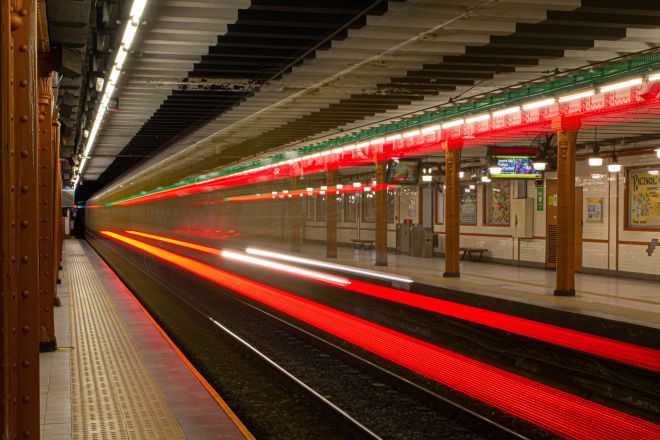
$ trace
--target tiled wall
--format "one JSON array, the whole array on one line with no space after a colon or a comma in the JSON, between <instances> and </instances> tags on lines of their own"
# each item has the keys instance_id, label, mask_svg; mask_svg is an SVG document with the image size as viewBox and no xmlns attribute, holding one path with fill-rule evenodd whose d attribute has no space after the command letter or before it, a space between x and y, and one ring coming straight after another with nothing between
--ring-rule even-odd
<instances>
[{"instance_id":1,"label":"tiled wall","mask_svg":"<svg viewBox=\"0 0 660 440\"><path fill-rule=\"evenodd\" d=\"M595 168L589 167L586 160L579 160L576 165L576 185L583 188L583 268L660 275L660 245L650 258L645 251L652 238L660 239L660 231L629 231L624 226L625 167L648 165L660 165L660 160L653 154L631 156L620 156L619 160L624 166L624 172L608 175L606 166ZM479 184L477 206L477 225L461 225L461 246L488 248L488 257L545 265L546 206L542 212L534 209L534 239L513 239L509 227L483 225L484 191ZM602 220L595 222L587 221L587 199L603 199ZM409 218L407 205L412 201L417 202L416 194L398 196L394 214L401 219ZM356 224L338 223L338 242L350 243L350 238L357 238ZM308 239L325 240L325 223L307 223L305 234ZM361 224L360 238L373 239L373 224ZM395 247L395 224L388 224L388 247ZM527 198L536 199L535 182L528 182ZM435 225L434 230L440 237L440 251L443 243L444 225ZM546 179L556 179L556 172L547 172ZM516 184L511 184L512 196L516 195ZM413 222L418 220L416 211Z\"/></svg>"}]
</instances>

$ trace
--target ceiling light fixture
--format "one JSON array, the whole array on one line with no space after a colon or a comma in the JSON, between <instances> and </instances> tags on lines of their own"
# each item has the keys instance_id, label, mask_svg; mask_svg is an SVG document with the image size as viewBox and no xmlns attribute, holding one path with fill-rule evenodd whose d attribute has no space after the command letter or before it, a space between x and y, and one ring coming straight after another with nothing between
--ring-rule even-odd
<instances>
[{"instance_id":1,"label":"ceiling light fixture","mask_svg":"<svg viewBox=\"0 0 660 440\"><path fill-rule=\"evenodd\" d=\"M600 88L600 93L605 93L631 87L642 84L642 78L637 78L629 80L607 85Z\"/></svg>"}]
</instances>

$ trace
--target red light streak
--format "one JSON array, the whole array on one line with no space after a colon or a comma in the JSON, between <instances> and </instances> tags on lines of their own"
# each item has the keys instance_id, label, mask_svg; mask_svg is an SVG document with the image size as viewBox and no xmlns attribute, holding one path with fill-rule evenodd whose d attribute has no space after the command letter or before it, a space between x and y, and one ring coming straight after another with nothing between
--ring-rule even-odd
<instances>
[{"instance_id":1,"label":"red light streak","mask_svg":"<svg viewBox=\"0 0 660 440\"><path fill-rule=\"evenodd\" d=\"M214 248L198 244L185 241L157 235L137 231L129 230L125 233L161 241L205 253L218 256L221 254L221 250Z\"/></svg>"},{"instance_id":2,"label":"red light streak","mask_svg":"<svg viewBox=\"0 0 660 440\"><path fill-rule=\"evenodd\" d=\"M101 234L184 269L191 273L273 308L427 377L561 436L580 439L660 439L660 427L648 421L612 409L453 352L326 306L221 270L198 261L104 229Z\"/></svg>"},{"instance_id":3,"label":"red light streak","mask_svg":"<svg viewBox=\"0 0 660 440\"><path fill-rule=\"evenodd\" d=\"M633 365L660 373L660 351L653 349L561 327L471 306L461 304L387 287L372 284L356 280L349 280L350 282L342 286L346 290L456 318L575 350ZM139 233L137 234L165 241L172 240L165 237ZM180 243L185 243L184 247L194 249L195 244L174 240ZM318 276L317 281L327 282ZM296 275L295 270L289 273Z\"/></svg>"}]
</instances>

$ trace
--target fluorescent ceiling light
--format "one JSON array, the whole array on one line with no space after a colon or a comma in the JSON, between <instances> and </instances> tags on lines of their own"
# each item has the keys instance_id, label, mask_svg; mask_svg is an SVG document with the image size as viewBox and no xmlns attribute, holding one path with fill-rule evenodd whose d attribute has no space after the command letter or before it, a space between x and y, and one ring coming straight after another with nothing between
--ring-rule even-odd
<instances>
[{"instance_id":1,"label":"fluorescent ceiling light","mask_svg":"<svg viewBox=\"0 0 660 440\"><path fill-rule=\"evenodd\" d=\"M126 26L122 39L121 44L126 48L124 49L129 50L132 44L137 32L138 26L135 24L129 21Z\"/></svg>"},{"instance_id":2,"label":"fluorescent ceiling light","mask_svg":"<svg viewBox=\"0 0 660 440\"><path fill-rule=\"evenodd\" d=\"M134 0L130 11L130 17L135 21L139 21L142 15L147 3L147 0Z\"/></svg>"},{"instance_id":3,"label":"fluorescent ceiling light","mask_svg":"<svg viewBox=\"0 0 660 440\"><path fill-rule=\"evenodd\" d=\"M637 78L629 80L620 82L600 87L600 93L606 93L612 91L618 90L631 87L642 84L642 78Z\"/></svg>"},{"instance_id":4,"label":"fluorescent ceiling light","mask_svg":"<svg viewBox=\"0 0 660 440\"><path fill-rule=\"evenodd\" d=\"M413 130L403 133L402 136L403 138L407 138L416 136L420 134L420 130Z\"/></svg>"},{"instance_id":5,"label":"fluorescent ceiling light","mask_svg":"<svg viewBox=\"0 0 660 440\"><path fill-rule=\"evenodd\" d=\"M491 175L498 175L502 173L502 168L498 165L493 165L488 168Z\"/></svg>"},{"instance_id":6,"label":"fluorescent ceiling light","mask_svg":"<svg viewBox=\"0 0 660 440\"><path fill-rule=\"evenodd\" d=\"M401 134L394 134L396 135L392 135L385 138L386 142L391 142L397 140L401 138Z\"/></svg>"},{"instance_id":7,"label":"fluorescent ceiling light","mask_svg":"<svg viewBox=\"0 0 660 440\"><path fill-rule=\"evenodd\" d=\"M551 105L555 103L555 99L553 98L547 98L549 99L545 99L533 102L526 104L524 104L522 108L525 110L530 110L539 108Z\"/></svg>"},{"instance_id":8,"label":"fluorescent ceiling light","mask_svg":"<svg viewBox=\"0 0 660 440\"><path fill-rule=\"evenodd\" d=\"M115 65L121 69L128 55L128 51L122 46L121 45L118 51L115 60Z\"/></svg>"},{"instance_id":9,"label":"fluorescent ceiling light","mask_svg":"<svg viewBox=\"0 0 660 440\"><path fill-rule=\"evenodd\" d=\"M431 175L423 175L422 178L423 181L426 182L431 182L433 178Z\"/></svg>"},{"instance_id":10,"label":"fluorescent ceiling light","mask_svg":"<svg viewBox=\"0 0 660 440\"><path fill-rule=\"evenodd\" d=\"M369 141L371 145L383 144L385 142L385 138L383 137Z\"/></svg>"},{"instance_id":11,"label":"fluorescent ceiling light","mask_svg":"<svg viewBox=\"0 0 660 440\"><path fill-rule=\"evenodd\" d=\"M428 134L442 130L441 129L441 125L437 124L435 125L434 125L427 127L421 129L421 133L425 135Z\"/></svg>"},{"instance_id":12,"label":"fluorescent ceiling light","mask_svg":"<svg viewBox=\"0 0 660 440\"><path fill-rule=\"evenodd\" d=\"M450 121L442 124L442 128L445 129L449 128L454 127L460 126L464 124L464 120L462 119L457 119L459 120Z\"/></svg>"},{"instance_id":13,"label":"fluorescent ceiling light","mask_svg":"<svg viewBox=\"0 0 660 440\"><path fill-rule=\"evenodd\" d=\"M357 144L357 148L361 149L364 148L368 147L370 143L368 142L362 142Z\"/></svg>"},{"instance_id":14,"label":"fluorescent ceiling light","mask_svg":"<svg viewBox=\"0 0 660 440\"><path fill-rule=\"evenodd\" d=\"M484 121L489 120L491 116L488 113L472 117L466 119L465 122L469 124Z\"/></svg>"},{"instance_id":15,"label":"fluorescent ceiling light","mask_svg":"<svg viewBox=\"0 0 660 440\"><path fill-rule=\"evenodd\" d=\"M558 102L562 103L576 100L592 96L595 94L595 90L587 90L589 91L585 91L569 95L563 96L558 98Z\"/></svg>"},{"instance_id":16,"label":"fluorescent ceiling light","mask_svg":"<svg viewBox=\"0 0 660 440\"><path fill-rule=\"evenodd\" d=\"M660 73L657 73L650 75L648 78L649 81L652 82L660 80Z\"/></svg>"},{"instance_id":17,"label":"fluorescent ceiling light","mask_svg":"<svg viewBox=\"0 0 660 440\"><path fill-rule=\"evenodd\" d=\"M492 112L492 116L495 117L499 117L512 114L517 113L521 110L519 106L514 106L516 107L512 107L499 110Z\"/></svg>"},{"instance_id":18,"label":"fluorescent ceiling light","mask_svg":"<svg viewBox=\"0 0 660 440\"><path fill-rule=\"evenodd\" d=\"M603 158L594 156L595 157L590 157L588 158L588 162L589 166L593 167L597 167L602 166L603 162Z\"/></svg>"}]
</instances>

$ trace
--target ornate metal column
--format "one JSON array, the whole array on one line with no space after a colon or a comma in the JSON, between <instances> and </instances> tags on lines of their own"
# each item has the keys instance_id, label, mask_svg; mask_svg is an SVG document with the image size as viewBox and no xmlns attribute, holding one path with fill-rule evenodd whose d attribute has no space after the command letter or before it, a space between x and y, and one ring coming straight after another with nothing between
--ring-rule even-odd
<instances>
[{"instance_id":1,"label":"ornate metal column","mask_svg":"<svg viewBox=\"0 0 660 440\"><path fill-rule=\"evenodd\" d=\"M558 232L557 249L556 288L554 294L558 296L575 296L574 282L575 262L574 250L575 220L575 160L577 131L561 129L557 133L558 156L557 161L557 179L558 183L557 198L557 228Z\"/></svg>"},{"instance_id":2,"label":"ornate metal column","mask_svg":"<svg viewBox=\"0 0 660 440\"><path fill-rule=\"evenodd\" d=\"M54 351L57 346L54 331L53 296L56 289L56 271L54 271L55 260L54 213L53 207L55 198L54 177L54 162L52 130L52 75L49 71L47 75L38 77L38 90L39 94L37 119L38 123L38 148L37 152L38 166L39 196L39 326L40 332L39 343L40 351Z\"/></svg>"},{"instance_id":3,"label":"ornate metal column","mask_svg":"<svg viewBox=\"0 0 660 440\"><path fill-rule=\"evenodd\" d=\"M13 10L12 25L14 29L13 54L14 135L13 154L15 171L13 183L15 194L15 243L12 250L11 260L16 262L14 269L16 276L16 290L8 293L16 296L16 322L10 329L15 344L12 349L16 351L16 361L11 367L10 376L16 376L15 411L15 434L22 438L39 438L39 315L38 310L39 252L36 121L37 109L37 28L37 5L35 0L11 0Z\"/></svg>"},{"instance_id":4,"label":"ornate metal column","mask_svg":"<svg viewBox=\"0 0 660 440\"><path fill-rule=\"evenodd\" d=\"M387 266L388 262L387 243L387 190L377 190L375 193L375 228L376 266ZM386 166L386 162L378 162L376 165L376 183L382 186L385 182Z\"/></svg>"},{"instance_id":5,"label":"ornate metal column","mask_svg":"<svg viewBox=\"0 0 660 440\"><path fill-rule=\"evenodd\" d=\"M459 257L460 249L460 177L459 179L461 148L451 148L447 145L446 153L445 198L445 268L444 277L460 277Z\"/></svg>"},{"instance_id":6,"label":"ornate metal column","mask_svg":"<svg viewBox=\"0 0 660 440\"><path fill-rule=\"evenodd\" d=\"M0 438L14 438L17 432L16 407L17 377L16 366L17 358L15 333L16 325L16 295L17 291L15 234L16 228L15 191L14 111L13 78L13 33L21 24L22 18L18 15L20 11L13 2L1 1L0 7L0 199L0 363Z\"/></svg>"},{"instance_id":7,"label":"ornate metal column","mask_svg":"<svg viewBox=\"0 0 660 440\"><path fill-rule=\"evenodd\" d=\"M337 199L338 193L336 189L337 181L337 170L333 170L326 173L326 184L328 188L326 198L326 257L331 258L337 258Z\"/></svg>"},{"instance_id":8,"label":"ornate metal column","mask_svg":"<svg viewBox=\"0 0 660 440\"><path fill-rule=\"evenodd\" d=\"M291 251L300 252L302 239L302 197L295 197L288 201L285 200L284 203L290 206L289 217L290 215ZM298 180L295 176L290 179L291 186L291 190L295 190L298 184Z\"/></svg>"}]
</instances>

